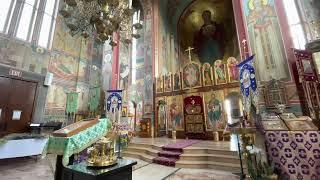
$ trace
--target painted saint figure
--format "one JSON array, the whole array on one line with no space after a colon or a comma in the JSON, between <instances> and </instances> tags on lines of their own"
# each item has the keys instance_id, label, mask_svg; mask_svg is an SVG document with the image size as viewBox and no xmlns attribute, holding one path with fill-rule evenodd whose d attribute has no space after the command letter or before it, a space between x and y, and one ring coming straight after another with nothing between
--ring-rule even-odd
<instances>
[{"instance_id":1,"label":"painted saint figure","mask_svg":"<svg viewBox=\"0 0 320 180\"><path fill-rule=\"evenodd\" d=\"M248 4L247 5L248 9L246 11L247 20L250 43L253 53L256 54L256 60L254 61L256 69L258 80L263 81L267 81L274 77L281 78L288 78L289 74L285 52L280 30L279 24L276 13L274 7L274 0L247 0Z\"/></svg>"},{"instance_id":2,"label":"painted saint figure","mask_svg":"<svg viewBox=\"0 0 320 180\"><path fill-rule=\"evenodd\" d=\"M171 105L170 106L170 117L172 121L172 125L174 130L178 128L176 127L182 127L182 111L181 107L177 104L176 99L177 98L173 98L172 101Z\"/></svg>"},{"instance_id":3,"label":"painted saint figure","mask_svg":"<svg viewBox=\"0 0 320 180\"><path fill-rule=\"evenodd\" d=\"M202 13L202 18L204 23L200 29L195 36L193 42L194 47L201 63L211 63L216 60L218 59L222 59L224 55L224 39L223 34L224 30L223 25L221 25L211 19L211 13L208 9Z\"/></svg>"},{"instance_id":4,"label":"painted saint figure","mask_svg":"<svg viewBox=\"0 0 320 180\"><path fill-rule=\"evenodd\" d=\"M212 85L212 74L210 64L206 63L203 65L203 74L204 86L207 86Z\"/></svg>"},{"instance_id":5,"label":"painted saint figure","mask_svg":"<svg viewBox=\"0 0 320 180\"><path fill-rule=\"evenodd\" d=\"M237 81L239 76L239 71L237 67L238 62L237 61L235 58L231 57L227 60L228 62L228 70L229 74L230 82Z\"/></svg>"},{"instance_id":6,"label":"painted saint figure","mask_svg":"<svg viewBox=\"0 0 320 180\"><path fill-rule=\"evenodd\" d=\"M214 130L215 130L219 127L217 127L218 123L221 119L222 113L222 109L221 102L217 99L216 98L214 93L213 95L212 93L211 98L207 106L208 106L208 114L209 120Z\"/></svg>"},{"instance_id":7,"label":"painted saint figure","mask_svg":"<svg viewBox=\"0 0 320 180\"><path fill-rule=\"evenodd\" d=\"M174 76L174 90L180 90L181 88L180 81L180 77L179 73L175 73Z\"/></svg>"},{"instance_id":8,"label":"painted saint figure","mask_svg":"<svg viewBox=\"0 0 320 180\"><path fill-rule=\"evenodd\" d=\"M217 60L214 64L215 76L216 82L217 84L226 83L225 71L225 67L222 61L221 60Z\"/></svg>"}]
</instances>

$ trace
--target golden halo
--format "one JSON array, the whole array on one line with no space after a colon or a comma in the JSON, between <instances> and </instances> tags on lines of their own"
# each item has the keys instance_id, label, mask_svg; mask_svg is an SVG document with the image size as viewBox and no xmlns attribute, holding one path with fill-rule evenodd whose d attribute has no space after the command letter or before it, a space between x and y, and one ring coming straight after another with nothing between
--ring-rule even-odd
<instances>
[{"instance_id":1,"label":"golden halo","mask_svg":"<svg viewBox=\"0 0 320 180\"><path fill-rule=\"evenodd\" d=\"M250 10L254 10L255 9L254 5L254 1L258 1L256 0L249 0L248 5ZM261 1L263 5L268 5L268 0L259 0Z\"/></svg>"}]
</instances>

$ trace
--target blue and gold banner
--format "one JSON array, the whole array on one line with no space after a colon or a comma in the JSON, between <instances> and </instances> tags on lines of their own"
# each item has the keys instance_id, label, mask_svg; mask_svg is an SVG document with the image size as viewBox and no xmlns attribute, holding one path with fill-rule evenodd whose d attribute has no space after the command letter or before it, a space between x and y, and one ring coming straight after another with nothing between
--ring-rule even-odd
<instances>
[{"instance_id":1,"label":"blue and gold banner","mask_svg":"<svg viewBox=\"0 0 320 180\"><path fill-rule=\"evenodd\" d=\"M251 101L257 108L258 102L258 97L257 84L255 70L253 63L254 55L253 55L248 58L237 65L238 69L239 67L240 77L240 86L243 97L244 102L244 107L246 112L249 112L251 107Z\"/></svg>"},{"instance_id":2,"label":"blue and gold banner","mask_svg":"<svg viewBox=\"0 0 320 180\"><path fill-rule=\"evenodd\" d=\"M109 94L108 98L107 99L107 106L106 110L110 112L110 111L115 112L115 108L116 109L119 111L121 110L122 102L122 98L121 96L122 90L111 90L107 91Z\"/></svg>"}]
</instances>

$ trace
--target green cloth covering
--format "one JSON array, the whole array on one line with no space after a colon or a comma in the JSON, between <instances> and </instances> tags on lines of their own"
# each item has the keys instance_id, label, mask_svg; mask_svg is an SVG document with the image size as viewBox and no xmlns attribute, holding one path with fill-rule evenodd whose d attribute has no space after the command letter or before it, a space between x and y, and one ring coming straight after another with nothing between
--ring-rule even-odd
<instances>
[{"instance_id":1,"label":"green cloth covering","mask_svg":"<svg viewBox=\"0 0 320 180\"><path fill-rule=\"evenodd\" d=\"M76 92L72 93L67 93L67 98L66 109L66 113L75 113L77 112L78 100L78 95L80 95Z\"/></svg>"},{"instance_id":2,"label":"green cloth covering","mask_svg":"<svg viewBox=\"0 0 320 180\"><path fill-rule=\"evenodd\" d=\"M97 124L78 133L70 137L58 137L50 136L43 154L47 154L49 153L59 155L63 155L63 162L62 162L64 166L67 166L69 162L69 157L73 155L74 154L79 153L85 149L89 147L98 140L107 134L107 132L111 127L111 125L108 118L104 118L106 119L100 119L98 123Z\"/></svg>"},{"instance_id":3,"label":"green cloth covering","mask_svg":"<svg viewBox=\"0 0 320 180\"><path fill-rule=\"evenodd\" d=\"M96 111L98 108L100 100L100 87L94 87L96 88L91 88L90 91L90 95L89 110L92 111Z\"/></svg>"}]
</instances>

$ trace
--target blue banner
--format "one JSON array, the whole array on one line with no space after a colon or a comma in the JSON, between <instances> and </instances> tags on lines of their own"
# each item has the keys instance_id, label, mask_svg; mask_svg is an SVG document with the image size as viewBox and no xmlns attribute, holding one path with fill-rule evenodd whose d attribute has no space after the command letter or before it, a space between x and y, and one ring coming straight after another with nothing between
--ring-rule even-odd
<instances>
[{"instance_id":1,"label":"blue banner","mask_svg":"<svg viewBox=\"0 0 320 180\"><path fill-rule=\"evenodd\" d=\"M112 93L108 96L107 101L107 111L111 111L110 110L113 112L116 110L114 109L118 109L118 111L119 111L122 105L122 99L121 94L120 96L121 91L117 91Z\"/></svg>"},{"instance_id":2,"label":"blue banner","mask_svg":"<svg viewBox=\"0 0 320 180\"><path fill-rule=\"evenodd\" d=\"M238 69L239 67L240 81L240 86L241 92L243 96L244 109L247 113L248 112L250 111L252 102L257 108L259 99L258 97L257 84L256 78L255 71L253 64L254 55L253 55L248 58L237 65ZM253 97L253 98L251 97L252 95Z\"/></svg>"}]
</instances>

